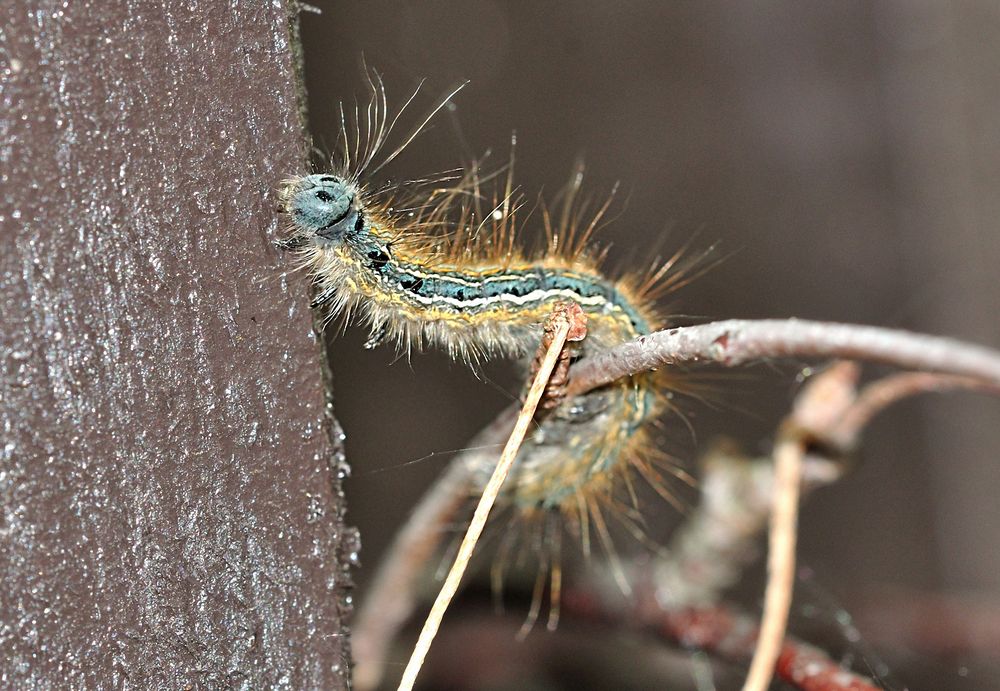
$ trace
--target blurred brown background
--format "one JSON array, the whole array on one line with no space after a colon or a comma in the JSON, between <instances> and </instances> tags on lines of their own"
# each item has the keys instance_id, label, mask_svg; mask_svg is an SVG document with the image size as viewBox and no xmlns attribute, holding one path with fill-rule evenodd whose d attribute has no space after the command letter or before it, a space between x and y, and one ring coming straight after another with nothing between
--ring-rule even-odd
<instances>
[{"instance_id":1,"label":"blurred brown background","mask_svg":"<svg viewBox=\"0 0 1000 691\"><path fill-rule=\"evenodd\" d=\"M302 17L311 125L318 147L330 150L336 141L336 103L365 99L361 59L382 73L397 108L421 77L428 80L413 118L461 79L472 80L446 113L380 176L408 179L454 167L490 148L503 160L516 129L519 181L529 198L562 186L576 157L585 156L589 189L600 194L622 181L620 216L602 235L615 263L647 258L651 246L676 248L697 232L696 248L719 241L729 261L674 297L673 312L701 317L799 317L884 325L949 335L1000 348L1000 228L1000 5L990 2L765 3L557 2L509 3L483 1L406 3L371 0L329 3ZM813 498L803 510L800 554L826 598L846 605L901 682L911 688L1000 688L999 667L957 645L928 656L909 641L885 641L864 618L873 593L888 587L907 600L910 590L972 598L995 634L1000 622L984 613L1000 610L1000 402L982 397L960 395L913 401L892 410L872 426L856 473ZM357 576L363 589L391 535L448 457L501 407L517 384L499 368L484 382L436 352L397 361L391 349L363 350L364 334L353 329L332 344L339 416L348 435L350 519L362 529L364 567ZM794 368L755 367L728 384L720 409L689 403L696 440L678 423L672 450L689 458L718 432L730 433L752 450L763 450L794 393ZM655 505L653 534L662 539L677 515ZM898 628L880 612L889 640Z\"/></svg>"}]
</instances>

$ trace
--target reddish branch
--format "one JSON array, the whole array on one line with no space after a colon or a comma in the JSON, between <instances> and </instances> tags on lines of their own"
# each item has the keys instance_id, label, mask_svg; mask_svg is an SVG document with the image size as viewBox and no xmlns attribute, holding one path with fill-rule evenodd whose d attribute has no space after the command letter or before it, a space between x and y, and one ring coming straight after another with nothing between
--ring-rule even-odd
<instances>
[{"instance_id":1,"label":"reddish branch","mask_svg":"<svg viewBox=\"0 0 1000 691\"><path fill-rule=\"evenodd\" d=\"M663 609L652 596L640 597L631 610L611 609L591 594L581 591L570 591L563 601L568 613L580 618L601 621L618 626L624 624L635 625L659 637L688 648L709 652L729 661L744 664L751 658L757 644L758 624L750 617L723 605L675 610ZM819 649L792 637L786 637L775 670L776 676L803 691L878 691L879 687L871 681L844 668Z\"/></svg>"},{"instance_id":2,"label":"reddish branch","mask_svg":"<svg viewBox=\"0 0 1000 691\"><path fill-rule=\"evenodd\" d=\"M713 362L727 366L735 366L758 360L781 358L812 359L848 359L889 364L897 367L970 377L1000 386L1000 352L950 339L876 327L788 319L784 320L730 320L666 330L638 338L598 356L581 361L573 369L568 395L578 395L626 376L668 365Z\"/></svg>"},{"instance_id":3,"label":"reddish branch","mask_svg":"<svg viewBox=\"0 0 1000 691\"><path fill-rule=\"evenodd\" d=\"M573 349L565 347L560 350L556 365L549 379L542 399L539 404L536 420L543 414L558 407L564 400L566 395ZM587 318L581 307L575 303L562 303L557 307L570 322L571 330L566 339L570 342L578 342L585 338L587 330ZM536 373L552 340L553 334L550 326L551 320L546 323L541 345L534 359L532 367L532 374Z\"/></svg>"},{"instance_id":4,"label":"reddish branch","mask_svg":"<svg viewBox=\"0 0 1000 691\"><path fill-rule=\"evenodd\" d=\"M753 618L721 606L712 608L666 613L649 612L653 619L647 622L657 634L677 643L716 653L721 657L736 662L745 662L753 655L756 647L758 630ZM775 676L804 691L875 691L880 688L871 681L844 668L823 651L788 635L784 640L775 669Z\"/></svg>"}]
</instances>

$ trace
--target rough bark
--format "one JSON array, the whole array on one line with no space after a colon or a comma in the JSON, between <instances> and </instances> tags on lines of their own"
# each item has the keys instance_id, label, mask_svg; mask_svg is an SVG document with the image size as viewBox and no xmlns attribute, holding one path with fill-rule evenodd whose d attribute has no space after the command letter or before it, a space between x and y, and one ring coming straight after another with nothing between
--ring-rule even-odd
<instances>
[{"instance_id":1,"label":"rough bark","mask_svg":"<svg viewBox=\"0 0 1000 691\"><path fill-rule=\"evenodd\" d=\"M347 651L340 624L350 602L348 565L357 536L342 523L340 434L326 406L321 346L313 333L305 283L271 246L277 230L275 189L281 178L302 169L305 150L296 79L296 20L282 3L17 1L1 10L0 239L0 683L4 688L153 687L337 688L345 686Z\"/></svg>"}]
</instances>

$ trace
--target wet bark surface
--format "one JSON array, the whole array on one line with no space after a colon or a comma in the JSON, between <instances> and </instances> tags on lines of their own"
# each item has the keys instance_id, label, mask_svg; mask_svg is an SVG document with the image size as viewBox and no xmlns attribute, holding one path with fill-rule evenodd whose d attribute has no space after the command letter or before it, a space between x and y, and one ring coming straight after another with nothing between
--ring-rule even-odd
<instances>
[{"instance_id":1,"label":"wet bark surface","mask_svg":"<svg viewBox=\"0 0 1000 691\"><path fill-rule=\"evenodd\" d=\"M344 527L339 477L345 473L339 431L326 406L321 345L313 333L306 282L272 246L278 230L275 189L282 178L302 170L306 154L297 94L295 21L281 2L33 3L17 0L0 11L0 230L0 685L6 688L125 687L337 688L345 686L348 653L340 623L350 602L348 564L356 558L357 534Z\"/></svg>"}]
</instances>

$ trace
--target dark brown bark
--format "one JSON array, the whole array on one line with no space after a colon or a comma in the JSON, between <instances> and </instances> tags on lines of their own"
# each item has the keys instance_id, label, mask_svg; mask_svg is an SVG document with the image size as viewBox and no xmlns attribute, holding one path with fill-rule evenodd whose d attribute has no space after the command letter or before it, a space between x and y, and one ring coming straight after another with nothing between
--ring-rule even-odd
<instances>
[{"instance_id":1,"label":"dark brown bark","mask_svg":"<svg viewBox=\"0 0 1000 691\"><path fill-rule=\"evenodd\" d=\"M278 228L275 189L282 177L301 170L306 157L295 67L295 20L280 3L19 2L0 12L0 76L4 103L0 115L0 299L3 305L0 332L0 685L6 688L157 687L335 688L344 686L348 654L340 625L349 601L348 561L357 548L355 534L343 525L339 483L340 429L326 413L321 347L312 330L306 283L271 247Z\"/></svg>"}]
</instances>

